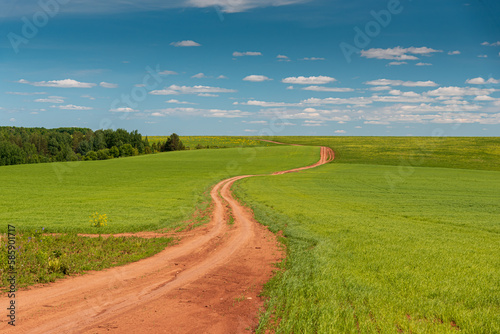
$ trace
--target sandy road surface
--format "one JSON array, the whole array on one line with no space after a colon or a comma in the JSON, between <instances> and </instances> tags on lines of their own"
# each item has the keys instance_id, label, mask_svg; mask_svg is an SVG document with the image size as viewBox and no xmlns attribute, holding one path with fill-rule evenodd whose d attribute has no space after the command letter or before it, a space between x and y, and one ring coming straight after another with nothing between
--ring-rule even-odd
<instances>
[{"instance_id":1,"label":"sandy road surface","mask_svg":"<svg viewBox=\"0 0 500 334\"><path fill-rule=\"evenodd\" d=\"M15 327L7 325L6 308L10 300L4 294L0 299L0 308L5 310L0 318L0 332L5 333L226 333L247 333L255 328L259 309L264 303L258 296L263 284L271 278L275 269L274 264L282 259L283 254L274 234L255 221L251 212L232 197L230 188L235 181L252 176L247 175L226 179L215 185L211 192L213 209L210 223L193 231L174 246L169 247L154 256L128 265L61 280L50 285L17 292L16 304L17 310ZM332 149L321 147L321 160L314 165L276 173L281 174L312 168L333 160L334 156ZM234 218L234 224L228 224L230 213Z\"/></svg>"}]
</instances>

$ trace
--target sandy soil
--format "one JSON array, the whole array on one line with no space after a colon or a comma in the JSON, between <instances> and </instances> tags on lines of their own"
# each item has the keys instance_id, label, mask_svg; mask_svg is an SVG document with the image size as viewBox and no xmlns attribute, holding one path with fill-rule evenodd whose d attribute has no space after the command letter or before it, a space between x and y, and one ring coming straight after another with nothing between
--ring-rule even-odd
<instances>
[{"instance_id":1,"label":"sandy soil","mask_svg":"<svg viewBox=\"0 0 500 334\"><path fill-rule=\"evenodd\" d=\"M180 242L149 258L123 266L69 278L44 286L16 292L16 327L7 324L6 310L9 300L5 294L0 299L0 309L4 310L0 320L0 333L246 333L253 332L258 322L258 310L263 307L263 300L258 296L264 283L271 278L276 269L275 264L285 257L275 235L254 220L252 212L232 197L230 188L235 181L252 176L248 175L230 178L220 182L211 191L213 207L210 223L183 234ZM312 168L333 160L334 154L331 149L322 147L320 161L310 166L274 173L281 174ZM234 218L234 224L229 224L230 213Z\"/></svg>"}]
</instances>

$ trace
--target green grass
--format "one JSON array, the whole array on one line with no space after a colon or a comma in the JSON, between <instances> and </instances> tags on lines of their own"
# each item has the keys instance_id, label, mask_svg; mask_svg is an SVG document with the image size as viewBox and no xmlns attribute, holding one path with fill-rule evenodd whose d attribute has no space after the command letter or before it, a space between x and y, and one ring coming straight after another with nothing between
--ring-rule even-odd
<instances>
[{"instance_id":1,"label":"green grass","mask_svg":"<svg viewBox=\"0 0 500 334\"><path fill-rule=\"evenodd\" d=\"M18 232L35 230L44 227L51 232L97 233L96 229L90 227L89 219L92 213L106 214L109 219L107 226L99 228L104 233L130 232L163 228L171 229L185 226L197 208L203 208L208 202L208 191L212 185L221 180L235 175L268 173L313 163L319 158L319 149L310 147L291 147L277 146L266 148L236 148L221 150L204 150L173 152L100 161L94 161L59 163L7 166L0 167L0 183L2 187L0 194L0 202L2 206L0 213L1 232L6 232L7 224L15 225Z\"/></svg>"},{"instance_id":2,"label":"green grass","mask_svg":"<svg viewBox=\"0 0 500 334\"><path fill-rule=\"evenodd\" d=\"M346 137L342 136L336 137L297 137L273 137L274 140L279 142L331 147L335 151L336 157L336 162L345 163L412 166L417 167L435 167L458 168L500 171L500 137Z\"/></svg>"},{"instance_id":3,"label":"green grass","mask_svg":"<svg viewBox=\"0 0 500 334\"><path fill-rule=\"evenodd\" d=\"M32 233L16 234L16 281L17 289L40 283L52 282L67 275L80 274L89 270L97 270L121 265L148 257L162 250L172 242L172 238L163 238L145 239L134 237L124 237L94 238L82 237L72 234L55 236L43 234L40 229ZM0 236L0 280L2 287L8 287L9 269L8 265L6 236Z\"/></svg>"},{"instance_id":4,"label":"green grass","mask_svg":"<svg viewBox=\"0 0 500 334\"><path fill-rule=\"evenodd\" d=\"M265 288L269 299L266 312L261 319L260 332L278 322L277 333L456 333L458 328L465 333L500 333L500 209L499 204L500 172L442 168L413 168L411 173L401 177L399 166L389 166L334 163L301 173L245 179L236 184L236 194L253 208L258 221L271 227L274 232L283 231L288 253L284 268ZM388 183L387 175L399 175L402 179L396 184Z\"/></svg>"},{"instance_id":5,"label":"green grass","mask_svg":"<svg viewBox=\"0 0 500 334\"><path fill-rule=\"evenodd\" d=\"M224 148L247 147L265 147L276 146L276 144L265 142L260 141L255 139L251 137L237 136L182 136L180 138L183 143L186 147L190 149L195 149L197 145L202 145L205 149L208 145L209 148ZM168 136L149 136L148 141L152 144L159 141L164 142L168 139Z\"/></svg>"}]
</instances>

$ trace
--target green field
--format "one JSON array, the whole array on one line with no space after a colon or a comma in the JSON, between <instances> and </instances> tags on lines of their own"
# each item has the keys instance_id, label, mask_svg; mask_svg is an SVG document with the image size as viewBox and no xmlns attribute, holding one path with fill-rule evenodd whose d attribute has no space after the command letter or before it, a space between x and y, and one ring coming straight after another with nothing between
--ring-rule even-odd
<instances>
[{"instance_id":1,"label":"green field","mask_svg":"<svg viewBox=\"0 0 500 334\"><path fill-rule=\"evenodd\" d=\"M187 148L191 149L195 149L199 145L210 148L224 148L247 147L265 147L276 146L276 144L271 143L267 142L263 142L252 137L239 136L183 136L179 138ZM149 136L148 141L152 144L156 142L164 142L169 138L166 136Z\"/></svg>"},{"instance_id":2,"label":"green field","mask_svg":"<svg viewBox=\"0 0 500 334\"><path fill-rule=\"evenodd\" d=\"M343 154L335 163L299 173L242 180L236 187L236 194L253 208L258 221L271 227L274 232L283 231L288 254L284 270L267 285L266 294L270 297L265 315L261 318L261 333L269 326L273 328L273 319L279 319L278 333L454 333L460 330L466 333L500 333L500 323L500 171L421 167L399 164L398 159L410 157L403 144L395 145L394 138L362 139L358 149L353 139L337 138L308 138L305 143L319 143L330 146ZM446 139L446 145L437 146L421 165L446 165L452 160L456 166L465 169L471 158L459 159L453 150L471 152L480 160L490 160L490 169L498 169L499 156L489 155L499 139L484 140L484 151L478 139L469 147L462 147L465 140ZM274 138L279 141L301 142L297 139ZM365 164L353 163L365 159ZM391 157L383 156L388 150ZM336 140L343 145L335 146Z\"/></svg>"},{"instance_id":3,"label":"green field","mask_svg":"<svg viewBox=\"0 0 500 334\"><path fill-rule=\"evenodd\" d=\"M500 137L349 137L345 136L331 137L312 137L294 136L292 137L273 137L274 141L288 143L331 147L335 152L337 162L345 163L391 165L409 165L417 167L437 167L493 170L500 171Z\"/></svg>"},{"instance_id":4,"label":"green field","mask_svg":"<svg viewBox=\"0 0 500 334\"><path fill-rule=\"evenodd\" d=\"M107 214L110 220L107 227L100 228L103 233L128 232L183 226L197 208L206 204L210 187L218 181L234 175L267 173L309 164L315 162L319 157L319 149L311 147L277 147L171 152L110 160L7 166L1 167L0 180L2 187L0 194L2 232L6 232L6 224L15 225L18 231L39 229L44 227L51 232L72 232L97 233L90 226L89 217L92 213Z\"/></svg>"},{"instance_id":5,"label":"green field","mask_svg":"<svg viewBox=\"0 0 500 334\"><path fill-rule=\"evenodd\" d=\"M333 147L337 157L333 163L303 172L276 176L262 176L238 181L234 187L236 196L253 208L256 218L275 232L282 231L287 249L287 258L277 276L268 283L265 293L269 298L260 322L259 333L271 327L278 333L456 333L500 333L500 161L499 138L315 137L275 137L276 141ZM11 223L24 235L18 234L19 261L34 269L22 277L23 284L49 281L66 274L120 264L153 254L169 243L169 239L146 242L123 238L106 243L102 240L91 241L71 235L59 237L37 236L34 243L31 231L44 227L51 232L126 232L184 227L197 209L207 208L209 188L218 181L235 175L268 173L311 164L319 159L318 147L261 146L261 142L241 137L196 137L191 143L219 147L251 146L246 148L181 151L100 161L22 165L1 167L0 179L2 183L0 220L3 227ZM89 216L96 211L111 218L108 226L97 229L90 227ZM65 254L54 254L59 249Z\"/></svg>"}]
</instances>

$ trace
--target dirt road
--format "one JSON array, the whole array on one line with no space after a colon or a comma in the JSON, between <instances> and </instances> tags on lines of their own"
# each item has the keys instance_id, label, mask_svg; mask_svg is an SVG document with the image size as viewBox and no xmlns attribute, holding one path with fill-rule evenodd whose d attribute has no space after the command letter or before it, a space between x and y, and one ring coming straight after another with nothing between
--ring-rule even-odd
<instances>
[{"instance_id":1,"label":"dirt road","mask_svg":"<svg viewBox=\"0 0 500 334\"><path fill-rule=\"evenodd\" d=\"M258 295L264 283L271 278L275 269L274 263L279 262L284 256L274 234L255 221L251 212L232 197L230 188L235 181L252 176L247 175L226 179L215 185L211 192L213 207L210 223L193 231L177 244L147 259L119 267L68 278L43 287L37 287L30 290L18 291L16 300L17 310L15 327L7 325L6 310L9 300L5 294L0 299L0 307L5 314L0 319L0 332L5 333L233 333L248 333L254 330L257 323L258 310L264 303ZM321 159L314 165L276 173L281 174L312 168L333 160L333 150L323 147L321 151ZM234 224L230 223L230 214L234 219Z\"/></svg>"}]
</instances>

